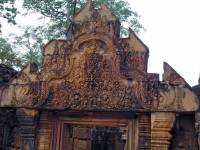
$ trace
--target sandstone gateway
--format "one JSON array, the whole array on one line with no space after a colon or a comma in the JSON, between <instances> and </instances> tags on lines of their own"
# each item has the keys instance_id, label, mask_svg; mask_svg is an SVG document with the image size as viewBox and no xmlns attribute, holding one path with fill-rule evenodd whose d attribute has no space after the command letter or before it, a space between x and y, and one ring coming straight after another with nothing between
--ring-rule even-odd
<instances>
[{"instance_id":1,"label":"sandstone gateway","mask_svg":"<svg viewBox=\"0 0 200 150\"><path fill-rule=\"evenodd\" d=\"M29 64L21 71L17 73L12 69L2 65L1 64L0 71L1 82L0 87L0 149L5 150L116 150L199 150L200 138L200 116L198 112L199 106L198 96L194 93L192 89L180 75L170 66L166 63L164 63L163 81L160 81L158 74L147 72L148 59L149 53L148 47L138 38L134 32L130 29L128 38L120 38L120 22L104 4L98 9L94 9L90 1L88 1L78 14L74 15L73 22L72 40L52 40L43 48L43 61L42 70L38 71L36 64ZM200 90L198 85L195 89L197 95Z\"/></svg>"}]
</instances>

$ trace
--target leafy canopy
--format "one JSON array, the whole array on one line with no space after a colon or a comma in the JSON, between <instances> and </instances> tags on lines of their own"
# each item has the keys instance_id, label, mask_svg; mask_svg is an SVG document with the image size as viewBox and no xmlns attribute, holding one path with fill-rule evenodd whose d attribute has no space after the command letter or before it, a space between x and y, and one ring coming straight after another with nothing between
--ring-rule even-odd
<instances>
[{"instance_id":1,"label":"leafy canopy","mask_svg":"<svg viewBox=\"0 0 200 150\"><path fill-rule=\"evenodd\" d=\"M36 12L38 12L45 16L50 18L52 23L51 23L50 27L53 33L54 32L58 33L61 37L65 35L68 25L68 21L67 23L68 18L73 16L74 14L74 6L76 6L76 8L75 12L79 11L81 7L85 4L87 0L77 0L76 5L74 4L75 0L39 0L41 1L35 0L24 0L24 2L23 6L28 10L32 10ZM112 11L120 20L123 25L125 23L135 31L138 32L144 27L139 23L139 15L130 8L129 3L123 0L94 0L94 5L98 8L102 4L107 4ZM122 26L122 34L126 34L126 28ZM57 33L56 36L58 35Z\"/></svg>"},{"instance_id":2,"label":"leafy canopy","mask_svg":"<svg viewBox=\"0 0 200 150\"><path fill-rule=\"evenodd\" d=\"M37 30L37 28L29 27L24 27L26 28L22 28L23 32L24 33L20 36L14 35L10 35L10 38L13 38L13 48L15 49L22 50L24 51L25 49L25 54L21 56L22 61L23 65L30 63L36 63L40 68L41 66L41 48L44 46L43 41L43 35L38 33L38 31L41 32L39 31L41 30Z\"/></svg>"},{"instance_id":3,"label":"leafy canopy","mask_svg":"<svg viewBox=\"0 0 200 150\"><path fill-rule=\"evenodd\" d=\"M17 56L17 52L13 51L12 47L11 46L7 41L6 39L2 38L0 38L0 64L4 64L9 66L11 67L15 66L16 67L21 67L21 60L19 56Z\"/></svg>"},{"instance_id":4,"label":"leafy canopy","mask_svg":"<svg viewBox=\"0 0 200 150\"><path fill-rule=\"evenodd\" d=\"M15 19L15 18L17 14L17 8L14 7L15 0L0 0L0 17L6 19L8 23L15 24L16 24ZM1 22L0 24L0 33L1 31Z\"/></svg>"}]
</instances>

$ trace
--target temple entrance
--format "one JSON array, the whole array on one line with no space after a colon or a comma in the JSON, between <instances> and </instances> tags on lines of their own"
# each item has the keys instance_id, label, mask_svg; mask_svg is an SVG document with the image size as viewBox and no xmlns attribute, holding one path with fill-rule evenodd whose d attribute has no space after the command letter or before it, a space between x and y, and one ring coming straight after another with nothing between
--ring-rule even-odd
<instances>
[{"instance_id":1,"label":"temple entrance","mask_svg":"<svg viewBox=\"0 0 200 150\"><path fill-rule=\"evenodd\" d=\"M64 126L64 130L61 150L125 150L126 144L126 134L123 129L115 127L97 126L77 125L73 125L65 124Z\"/></svg>"},{"instance_id":2,"label":"temple entrance","mask_svg":"<svg viewBox=\"0 0 200 150\"><path fill-rule=\"evenodd\" d=\"M135 138L136 132L135 120L127 120L123 119L119 120L111 119L81 119L76 118L75 120L67 118L67 120L60 121L60 126L58 129L58 133L57 150L135 150L135 141L137 141L137 138Z\"/></svg>"},{"instance_id":3,"label":"temple entrance","mask_svg":"<svg viewBox=\"0 0 200 150\"><path fill-rule=\"evenodd\" d=\"M172 131L173 137L171 141L172 141L171 143L170 150L198 150L198 146L197 135L195 129L195 116L192 114L183 114L185 115L180 114L180 115L176 117L176 121L174 127Z\"/></svg>"}]
</instances>

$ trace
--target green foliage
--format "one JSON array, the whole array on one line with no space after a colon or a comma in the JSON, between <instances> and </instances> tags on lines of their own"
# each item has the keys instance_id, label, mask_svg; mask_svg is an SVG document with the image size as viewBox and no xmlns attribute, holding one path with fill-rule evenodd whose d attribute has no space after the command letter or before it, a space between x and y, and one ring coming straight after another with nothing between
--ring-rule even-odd
<instances>
[{"instance_id":1,"label":"green foliage","mask_svg":"<svg viewBox=\"0 0 200 150\"><path fill-rule=\"evenodd\" d=\"M24 0L24 2L23 6L28 10L33 10L40 13L46 17L49 17L51 20L51 28L53 33L56 32L60 32L59 36L63 37L66 32L68 25L67 21L68 17L72 17L74 14L73 15L74 9L74 0L45 0L39 0L41 1L35 0ZM124 1L125 0L94 0L94 5L98 8L99 8L101 4L107 4L112 11L120 20L123 25L125 23L135 31L138 32L144 27L139 23L139 15L130 8L129 3ZM82 6L86 3L86 0L78 0L76 6L76 12L79 11ZM126 34L128 30L124 27L122 27L122 34Z\"/></svg>"},{"instance_id":2,"label":"green foliage","mask_svg":"<svg viewBox=\"0 0 200 150\"><path fill-rule=\"evenodd\" d=\"M0 63L3 64L7 65L11 67L21 67L22 63L22 61L20 57L18 55L17 57L17 52L13 51L12 47L11 46L7 41L7 39L1 38L0 39Z\"/></svg>"},{"instance_id":3,"label":"green foliage","mask_svg":"<svg viewBox=\"0 0 200 150\"><path fill-rule=\"evenodd\" d=\"M16 8L14 6L15 0L0 0L0 17L1 17L7 20L9 22L7 23L16 24L15 19L17 13L18 13ZM0 24L0 33L1 31L1 22Z\"/></svg>"},{"instance_id":4,"label":"green foliage","mask_svg":"<svg viewBox=\"0 0 200 150\"><path fill-rule=\"evenodd\" d=\"M13 36L13 47L15 47L17 49L21 49L26 52L24 53L26 54L22 55L22 59L23 65L30 63L35 63L40 67L41 67L42 59L41 50L44 44L44 40L42 39L45 39L44 35L42 34L43 32L44 31L40 30L40 27L35 28L31 27L24 27L26 28L22 28L23 32L23 35L17 36L18 35L10 35L11 38Z\"/></svg>"}]
</instances>

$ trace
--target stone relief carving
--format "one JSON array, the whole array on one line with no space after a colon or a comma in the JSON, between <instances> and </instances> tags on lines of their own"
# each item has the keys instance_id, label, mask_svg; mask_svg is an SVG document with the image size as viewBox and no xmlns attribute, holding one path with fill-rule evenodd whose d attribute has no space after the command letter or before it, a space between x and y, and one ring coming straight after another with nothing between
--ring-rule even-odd
<instances>
[{"instance_id":1,"label":"stone relief carving","mask_svg":"<svg viewBox=\"0 0 200 150\"><path fill-rule=\"evenodd\" d=\"M163 82L160 82L159 91L159 101L158 110L167 111L195 111L197 110L199 106L199 102L197 97L194 93L191 88L183 78L168 64L166 63L164 63L164 67Z\"/></svg>"},{"instance_id":2,"label":"stone relief carving","mask_svg":"<svg viewBox=\"0 0 200 150\"><path fill-rule=\"evenodd\" d=\"M58 79L68 75L72 69L73 67L73 62L74 64L73 58L69 57L67 57L71 55L72 48L71 48L72 46L70 41L58 40L59 41L54 40L56 41L52 41L44 48L43 53L44 56L43 63L42 80L44 81L48 81L54 79Z\"/></svg>"},{"instance_id":3,"label":"stone relief carving","mask_svg":"<svg viewBox=\"0 0 200 150\"><path fill-rule=\"evenodd\" d=\"M163 76L163 81L169 83L167 84L176 85L180 85L190 87L188 83L184 80L185 79L181 77L168 63L164 62L163 67L164 71Z\"/></svg>"},{"instance_id":4,"label":"stone relief carving","mask_svg":"<svg viewBox=\"0 0 200 150\"><path fill-rule=\"evenodd\" d=\"M39 73L37 69L37 65L29 64L12 79L6 79L9 82L0 86L0 107L13 107L17 108L17 117L20 124L21 140L22 148L27 149L34 149L38 146L44 149L44 142L48 150L52 142L46 140L47 136L54 136L54 125L57 120L51 121L51 114L47 111L50 117L44 117L40 123L42 127L39 132L38 137L39 143L36 142L36 131L38 123L39 112L34 110L39 109L44 110L48 109L55 110L69 110L92 111L123 111L121 112L130 111L140 113L134 120L140 119L133 125L138 127L139 131L133 133L140 136L135 138L139 141L139 148L156 150L160 149L167 150L170 145L170 141L172 137L171 132L175 120L176 112L187 111L196 111L199 106L199 102L187 83L172 67L165 63L164 68L163 82L160 82L158 74L147 73L148 53L148 48L139 39L131 29L128 38L119 38L120 26L118 19L104 6L99 10L93 10L89 1L85 8L83 9L84 13L78 13L73 20L74 26L72 34L72 40L52 40L43 48L43 66ZM200 115L196 112L196 129L198 136L198 142L200 146ZM145 119L140 116L146 115ZM47 125L52 123L51 128ZM0 144L2 138L0 136ZM137 143L135 147L138 147Z\"/></svg>"},{"instance_id":5,"label":"stone relief carving","mask_svg":"<svg viewBox=\"0 0 200 150\"><path fill-rule=\"evenodd\" d=\"M166 89L160 89L159 94L160 94L159 103L158 109L160 110L175 111L196 111L198 108L198 99L196 95L189 89L184 87L176 86L172 86L168 85L164 88Z\"/></svg>"},{"instance_id":6,"label":"stone relief carving","mask_svg":"<svg viewBox=\"0 0 200 150\"><path fill-rule=\"evenodd\" d=\"M164 68L164 82L174 85L182 85L183 88L168 86L168 89L163 90L157 74L153 74L147 73L148 49L130 29L128 38L119 38L119 20L104 6L99 10L93 10L89 1L82 11L89 12L85 15L79 13L73 18L74 27L72 40L52 40L43 48L43 64L41 72L38 72L36 66L32 64L27 66L14 78L7 84L1 87L0 91L1 97L0 105L4 106L27 107L31 108L36 107L60 109L93 110L117 110L121 111L142 110L163 110L179 110L181 107L184 110L196 110L197 104L196 99L186 83L169 65L165 63ZM192 98L189 103L188 98Z\"/></svg>"},{"instance_id":7,"label":"stone relief carving","mask_svg":"<svg viewBox=\"0 0 200 150\"><path fill-rule=\"evenodd\" d=\"M171 132L174 125L175 119L175 113L171 112L152 112L151 115L151 150L159 150L157 149L164 150L168 150L170 146L170 141L172 137Z\"/></svg>"},{"instance_id":8,"label":"stone relief carving","mask_svg":"<svg viewBox=\"0 0 200 150\"><path fill-rule=\"evenodd\" d=\"M52 80L48 83L49 89L49 96L47 99L47 107L55 106L59 108L80 109L109 109L122 110L124 109L129 110L136 109L141 109L145 107L145 103L149 105L151 104L151 100L147 102L147 98L149 93L145 93L147 84L147 82L141 82L147 78L146 73L141 71L140 72L133 68L127 67L126 71L127 70L132 70L136 75L132 77L128 78L120 71L120 66L124 65L120 60L120 58L117 54L117 52L111 49L108 49L107 43L101 40L94 39L80 42L79 41L79 46L74 55L68 56L74 58L73 68L70 73L66 76L59 80ZM49 72L48 70L45 71Z\"/></svg>"},{"instance_id":9,"label":"stone relief carving","mask_svg":"<svg viewBox=\"0 0 200 150\"><path fill-rule=\"evenodd\" d=\"M43 69L41 73L37 75L37 71L33 72L29 71L33 68L26 68L19 74L17 78L13 80L6 90L10 91L10 100L5 102L11 102L12 105L20 106L35 107L43 106L56 108L57 107L62 109L66 108L73 109L94 109L107 110L105 109L127 110L151 108L151 97L152 93L147 89L150 87L150 82L148 82L148 75L144 70L142 64L144 60L144 52L135 52L120 48L120 54L115 48L110 39L106 41L95 38L88 38L87 35L85 40L82 36L79 42L75 42L78 46L73 48L71 41L57 40L51 41L43 50L44 59L43 62Z\"/></svg>"},{"instance_id":10,"label":"stone relief carving","mask_svg":"<svg viewBox=\"0 0 200 150\"><path fill-rule=\"evenodd\" d=\"M39 77L37 73L37 68L36 64L29 64L20 72L19 72L15 78L11 79L10 83L3 87L2 86L1 92L1 96L3 99L1 102L1 106L13 106L11 105L18 106L22 106L20 105L27 106L25 105L29 106L33 105L33 100L36 95L38 95L39 90L40 90L39 82Z\"/></svg>"}]
</instances>

